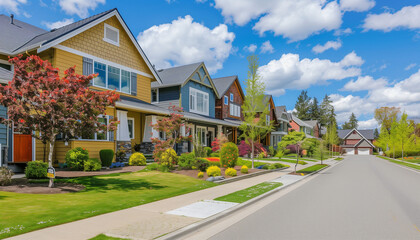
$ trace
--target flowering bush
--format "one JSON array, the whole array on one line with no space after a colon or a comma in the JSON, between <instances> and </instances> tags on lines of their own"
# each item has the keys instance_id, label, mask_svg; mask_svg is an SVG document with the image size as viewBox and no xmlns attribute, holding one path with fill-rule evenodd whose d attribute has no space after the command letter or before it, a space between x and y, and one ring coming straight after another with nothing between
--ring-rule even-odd
<instances>
[{"instance_id":1,"label":"flowering bush","mask_svg":"<svg viewBox=\"0 0 420 240\"><path fill-rule=\"evenodd\" d=\"M225 171L225 175L228 176L232 176L230 177L237 176L237 171L233 168L227 168Z\"/></svg>"},{"instance_id":2,"label":"flowering bush","mask_svg":"<svg viewBox=\"0 0 420 240\"><path fill-rule=\"evenodd\" d=\"M94 159L88 159L88 160L84 162L84 171L97 171L101 170L101 161L98 159L96 158L92 158Z\"/></svg>"},{"instance_id":3,"label":"flowering bush","mask_svg":"<svg viewBox=\"0 0 420 240\"><path fill-rule=\"evenodd\" d=\"M197 175L198 178L203 178L204 177L204 173L200 171Z\"/></svg>"},{"instance_id":4,"label":"flowering bush","mask_svg":"<svg viewBox=\"0 0 420 240\"><path fill-rule=\"evenodd\" d=\"M246 141L242 140L240 143L240 145L238 147L239 151L239 155L242 156L248 155L250 154L252 149L250 144L247 144ZM255 142L254 143L254 155L257 155L262 152L266 153L263 155L265 156L267 155L267 151L266 151L261 143Z\"/></svg>"},{"instance_id":5,"label":"flowering bush","mask_svg":"<svg viewBox=\"0 0 420 240\"><path fill-rule=\"evenodd\" d=\"M146 159L144 155L142 153L136 152L131 155L129 159L129 165L132 166L145 166L146 164Z\"/></svg>"},{"instance_id":6,"label":"flowering bush","mask_svg":"<svg viewBox=\"0 0 420 240\"><path fill-rule=\"evenodd\" d=\"M221 176L221 169L219 167L215 166L210 166L206 171L206 172L209 177L213 176L213 177L217 176Z\"/></svg>"},{"instance_id":7,"label":"flowering bush","mask_svg":"<svg viewBox=\"0 0 420 240\"><path fill-rule=\"evenodd\" d=\"M216 137L212 143L211 144L213 153L214 152L215 152L219 151L221 146L223 146L226 142L227 144L228 140L226 136L222 133L220 133L217 138Z\"/></svg>"},{"instance_id":8,"label":"flowering bush","mask_svg":"<svg viewBox=\"0 0 420 240\"><path fill-rule=\"evenodd\" d=\"M244 174L247 174L248 172L248 167L245 165L244 164L241 168L240 172Z\"/></svg>"},{"instance_id":9,"label":"flowering bush","mask_svg":"<svg viewBox=\"0 0 420 240\"><path fill-rule=\"evenodd\" d=\"M164 152L162 153L160 157L159 162L161 166L166 167L170 169L174 168L173 167L173 165L177 164L177 161L178 157L174 149L170 148L171 149L168 149Z\"/></svg>"},{"instance_id":10,"label":"flowering bush","mask_svg":"<svg viewBox=\"0 0 420 240\"><path fill-rule=\"evenodd\" d=\"M84 164L89 158L89 154L87 150L83 148L79 147L72 149L67 152L65 158L66 162L68 167L74 170L84 170Z\"/></svg>"},{"instance_id":11,"label":"flowering bush","mask_svg":"<svg viewBox=\"0 0 420 240\"><path fill-rule=\"evenodd\" d=\"M232 168L236 166L236 164L238 157L238 147L233 143L227 143L223 145L220 154L220 158L221 166L224 167L230 167Z\"/></svg>"}]
</instances>

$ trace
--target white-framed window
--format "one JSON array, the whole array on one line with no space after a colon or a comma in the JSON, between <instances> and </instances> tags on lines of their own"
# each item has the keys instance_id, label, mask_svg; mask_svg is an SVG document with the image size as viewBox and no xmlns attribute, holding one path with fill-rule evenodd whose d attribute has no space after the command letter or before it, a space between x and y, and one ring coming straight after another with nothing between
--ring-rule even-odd
<instances>
[{"instance_id":1,"label":"white-framed window","mask_svg":"<svg viewBox=\"0 0 420 240\"><path fill-rule=\"evenodd\" d=\"M78 139L83 140L88 140L105 141L109 141L109 132L107 131L99 131L92 134L93 133L85 133ZM98 117L98 121L102 124L107 125L109 124L109 115L103 116L102 115Z\"/></svg>"},{"instance_id":2,"label":"white-framed window","mask_svg":"<svg viewBox=\"0 0 420 240\"><path fill-rule=\"evenodd\" d=\"M234 97L233 93L230 93L230 101L233 102L234 101Z\"/></svg>"},{"instance_id":3,"label":"white-framed window","mask_svg":"<svg viewBox=\"0 0 420 240\"><path fill-rule=\"evenodd\" d=\"M4 60L0 59L0 68L6 69L6 70L10 71L14 71L14 66L11 64L6 60Z\"/></svg>"},{"instance_id":4,"label":"white-framed window","mask_svg":"<svg viewBox=\"0 0 420 240\"><path fill-rule=\"evenodd\" d=\"M104 36L103 40L109 43L114 45L119 46L119 29L113 27L107 24L104 24Z\"/></svg>"},{"instance_id":5,"label":"white-framed window","mask_svg":"<svg viewBox=\"0 0 420 240\"><path fill-rule=\"evenodd\" d=\"M93 68L93 72L99 75L93 79L93 86L110 89L129 94L131 93L131 72L109 65L100 62L94 61Z\"/></svg>"},{"instance_id":6,"label":"white-framed window","mask_svg":"<svg viewBox=\"0 0 420 240\"><path fill-rule=\"evenodd\" d=\"M193 88L189 88L190 95L189 98L190 102L189 106L190 108L190 112L192 112L205 115L209 115L209 94L205 92Z\"/></svg>"},{"instance_id":7,"label":"white-framed window","mask_svg":"<svg viewBox=\"0 0 420 240\"><path fill-rule=\"evenodd\" d=\"M200 142L202 146L207 146L207 136L206 138L207 129L208 128L204 127L197 126L196 129L196 136L194 137L198 137Z\"/></svg>"},{"instance_id":8,"label":"white-framed window","mask_svg":"<svg viewBox=\"0 0 420 240\"><path fill-rule=\"evenodd\" d=\"M134 118L128 117L127 120L128 124L128 128L129 134L130 139L134 139L135 137L135 122Z\"/></svg>"},{"instance_id":9,"label":"white-framed window","mask_svg":"<svg viewBox=\"0 0 420 240\"><path fill-rule=\"evenodd\" d=\"M232 104L231 102L230 107L230 114L231 116L240 117L240 106L235 104Z\"/></svg>"},{"instance_id":10,"label":"white-framed window","mask_svg":"<svg viewBox=\"0 0 420 240\"><path fill-rule=\"evenodd\" d=\"M228 105L228 99L229 101L228 96L225 95L224 98L224 105Z\"/></svg>"},{"instance_id":11,"label":"white-framed window","mask_svg":"<svg viewBox=\"0 0 420 240\"><path fill-rule=\"evenodd\" d=\"M266 115L266 124L267 126L270 125L270 120L271 122L270 115Z\"/></svg>"},{"instance_id":12,"label":"white-framed window","mask_svg":"<svg viewBox=\"0 0 420 240\"><path fill-rule=\"evenodd\" d=\"M159 93L158 89L152 89L151 92L151 102L158 102L159 97Z\"/></svg>"}]
</instances>

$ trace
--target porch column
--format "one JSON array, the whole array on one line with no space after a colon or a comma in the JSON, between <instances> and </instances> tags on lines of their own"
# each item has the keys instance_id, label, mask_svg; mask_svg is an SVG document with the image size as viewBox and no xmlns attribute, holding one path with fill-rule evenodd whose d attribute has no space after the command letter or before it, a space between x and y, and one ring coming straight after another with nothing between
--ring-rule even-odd
<instances>
[{"instance_id":1,"label":"porch column","mask_svg":"<svg viewBox=\"0 0 420 240\"><path fill-rule=\"evenodd\" d=\"M222 125L217 125L217 135L221 134L222 133L223 133Z\"/></svg>"}]
</instances>

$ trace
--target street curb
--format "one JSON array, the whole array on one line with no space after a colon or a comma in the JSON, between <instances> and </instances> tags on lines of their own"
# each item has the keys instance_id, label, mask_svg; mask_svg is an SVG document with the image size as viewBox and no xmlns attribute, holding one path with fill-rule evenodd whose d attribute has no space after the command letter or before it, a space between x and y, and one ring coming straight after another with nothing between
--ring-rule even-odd
<instances>
[{"instance_id":1,"label":"street curb","mask_svg":"<svg viewBox=\"0 0 420 240\"><path fill-rule=\"evenodd\" d=\"M289 166L290 167L278 168L280 169L269 170L257 172L252 173L243 175L233 178L228 178L223 180L215 181L214 182L214 183L223 184L229 183L254 177L270 173L277 171L283 170L291 167Z\"/></svg>"},{"instance_id":2,"label":"street curb","mask_svg":"<svg viewBox=\"0 0 420 240\"><path fill-rule=\"evenodd\" d=\"M344 161L339 161L332 166L330 165L324 168L311 173L307 175L303 178L297 181L286 186L281 186L245 202L237 205L231 208L210 217L197 222L182 228L174 231L163 236L154 239L161 240L166 240L179 239L203 227L204 226L214 222L230 214L261 200L283 189L285 189L315 174L326 170L338 165Z\"/></svg>"},{"instance_id":3,"label":"street curb","mask_svg":"<svg viewBox=\"0 0 420 240\"><path fill-rule=\"evenodd\" d=\"M391 162L390 161L390 160L397 161L405 163L407 163L399 160L396 160L391 158L385 159L377 157L380 159L385 160L388 162L388 163L393 165L396 166L412 171L418 173L420 173L420 170L418 169L413 168L406 166L398 164ZM410 164L417 165L413 163L408 163L406 164Z\"/></svg>"}]
</instances>

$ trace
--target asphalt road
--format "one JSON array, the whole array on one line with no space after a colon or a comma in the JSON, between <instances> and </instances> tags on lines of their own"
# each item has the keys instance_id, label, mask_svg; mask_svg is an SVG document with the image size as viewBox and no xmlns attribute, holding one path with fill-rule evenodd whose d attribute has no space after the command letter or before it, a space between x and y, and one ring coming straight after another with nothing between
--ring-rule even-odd
<instances>
[{"instance_id":1,"label":"asphalt road","mask_svg":"<svg viewBox=\"0 0 420 240\"><path fill-rule=\"evenodd\" d=\"M420 239L420 174L394 165L384 160L371 156L348 156L342 163L326 171L305 184L271 203L214 236L210 239L254 239L258 240L269 239L332 239L336 240L340 239Z\"/></svg>"}]
</instances>

